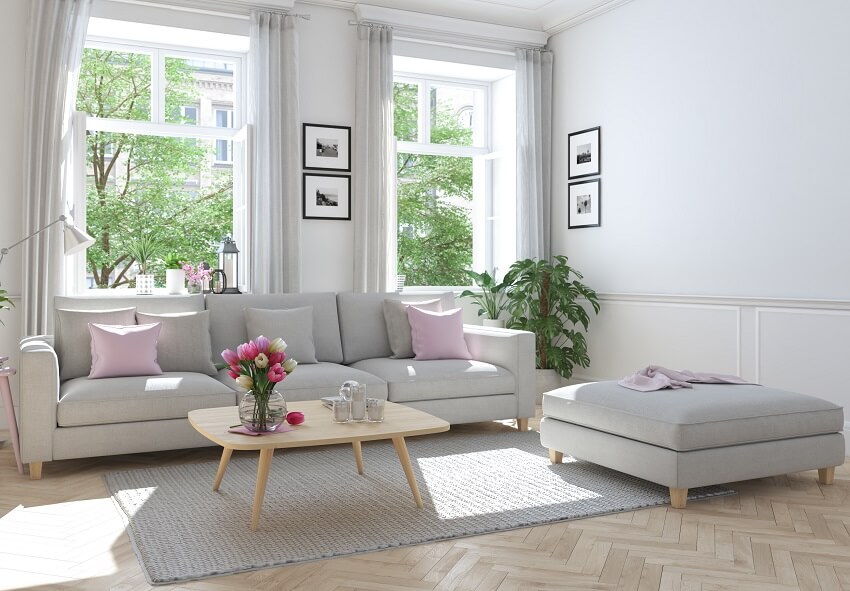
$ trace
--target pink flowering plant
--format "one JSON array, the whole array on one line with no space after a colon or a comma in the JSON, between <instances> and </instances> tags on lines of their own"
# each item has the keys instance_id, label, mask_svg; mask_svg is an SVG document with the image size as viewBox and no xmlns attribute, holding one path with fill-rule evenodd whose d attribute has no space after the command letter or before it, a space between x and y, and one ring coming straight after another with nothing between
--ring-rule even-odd
<instances>
[{"instance_id":1,"label":"pink flowering plant","mask_svg":"<svg viewBox=\"0 0 850 591\"><path fill-rule=\"evenodd\" d=\"M211 275L211 269L205 268L201 262L196 267L190 264L186 263L182 267L184 271L186 279L190 282L195 283L200 283L207 279L209 279Z\"/></svg>"},{"instance_id":2,"label":"pink flowering plant","mask_svg":"<svg viewBox=\"0 0 850 591\"><path fill-rule=\"evenodd\" d=\"M239 345L235 351L228 349L221 354L229 369L229 374L241 389L251 392L256 400L252 424L258 425L263 431L270 419L269 414L269 398L276 384L284 380L297 366L296 360L287 357L285 351L287 345L280 337L270 341L266 336L260 336L254 340Z\"/></svg>"}]
</instances>

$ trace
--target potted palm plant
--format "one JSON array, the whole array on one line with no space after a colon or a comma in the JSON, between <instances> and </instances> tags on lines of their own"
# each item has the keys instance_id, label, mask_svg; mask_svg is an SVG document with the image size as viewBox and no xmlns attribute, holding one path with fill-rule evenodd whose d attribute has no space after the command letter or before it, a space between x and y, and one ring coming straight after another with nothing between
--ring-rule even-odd
<instances>
[{"instance_id":1,"label":"potted palm plant","mask_svg":"<svg viewBox=\"0 0 850 591\"><path fill-rule=\"evenodd\" d=\"M459 296L469 298L479 305L478 316L484 316L482 322L484 326L504 327L505 323L499 316L504 310L504 303L503 284L495 281L495 268L492 276L486 271L479 273L469 270L465 272L473 281L480 291L464 290Z\"/></svg>"},{"instance_id":2,"label":"potted palm plant","mask_svg":"<svg viewBox=\"0 0 850 591\"><path fill-rule=\"evenodd\" d=\"M157 254L158 248L155 235L152 232L147 234L142 234L134 241L127 245L128 254L135 260L138 265L139 272L136 276L136 295L152 295L154 288L154 276L148 273L150 264Z\"/></svg>"},{"instance_id":3,"label":"potted palm plant","mask_svg":"<svg viewBox=\"0 0 850 591\"><path fill-rule=\"evenodd\" d=\"M528 259L515 262L510 268L503 281L510 317L507 323L508 328L527 330L535 333L537 369L547 371L560 385L560 376L567 379L571 377L575 366L588 367L590 363L585 336L579 326L586 331L590 320L588 312L583 304L588 303L596 314L600 310L596 292L579 281L583 276L568 264L567 256L554 256L552 261Z\"/></svg>"},{"instance_id":4,"label":"potted palm plant","mask_svg":"<svg viewBox=\"0 0 850 591\"><path fill-rule=\"evenodd\" d=\"M166 288L168 293L174 295L182 293L184 288L185 280L185 271L183 267L183 263L176 253L169 253L162 259L166 270Z\"/></svg>"}]
</instances>

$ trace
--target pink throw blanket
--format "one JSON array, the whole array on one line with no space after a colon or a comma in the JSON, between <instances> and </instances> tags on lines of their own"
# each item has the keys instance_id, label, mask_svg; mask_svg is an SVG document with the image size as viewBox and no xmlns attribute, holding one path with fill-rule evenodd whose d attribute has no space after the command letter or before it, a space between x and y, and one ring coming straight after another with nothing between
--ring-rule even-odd
<instances>
[{"instance_id":1,"label":"pink throw blanket","mask_svg":"<svg viewBox=\"0 0 850 591\"><path fill-rule=\"evenodd\" d=\"M711 373L698 373L687 370L678 371L658 366L651 365L630 376L624 378L617 383L629 389L643 392L652 391L668 388L692 388L692 383L720 384L753 384L737 376Z\"/></svg>"}]
</instances>

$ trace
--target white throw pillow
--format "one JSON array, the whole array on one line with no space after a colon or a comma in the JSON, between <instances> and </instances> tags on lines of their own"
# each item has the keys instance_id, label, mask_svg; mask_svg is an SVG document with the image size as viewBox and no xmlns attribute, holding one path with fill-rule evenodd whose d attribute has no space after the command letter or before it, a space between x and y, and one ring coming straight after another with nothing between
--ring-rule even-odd
<instances>
[{"instance_id":1,"label":"white throw pillow","mask_svg":"<svg viewBox=\"0 0 850 591\"><path fill-rule=\"evenodd\" d=\"M412 305L423 310L438 312L442 310L440 299L436 299L417 302L406 302L396 299L385 299L383 303L383 310L386 323L388 340L392 351L392 358L399 359L412 358L414 354L412 344L411 327L408 317L407 309Z\"/></svg>"},{"instance_id":2,"label":"white throw pillow","mask_svg":"<svg viewBox=\"0 0 850 591\"><path fill-rule=\"evenodd\" d=\"M286 356L295 360L300 364L318 363L313 335L313 308L309 306L300 308L282 309L272 309L250 308L245 309L246 328L250 339L253 340L262 335L271 340L280 337L287 343Z\"/></svg>"}]
</instances>

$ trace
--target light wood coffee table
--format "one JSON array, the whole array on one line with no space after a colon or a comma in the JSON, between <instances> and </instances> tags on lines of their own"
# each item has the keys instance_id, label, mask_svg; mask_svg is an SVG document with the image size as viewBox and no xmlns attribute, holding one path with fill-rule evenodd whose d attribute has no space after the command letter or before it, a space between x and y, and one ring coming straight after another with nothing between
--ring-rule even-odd
<instances>
[{"instance_id":1,"label":"light wood coffee table","mask_svg":"<svg viewBox=\"0 0 850 591\"><path fill-rule=\"evenodd\" d=\"M188 413L188 418L193 427L204 437L224 447L213 485L214 492L219 489L233 450L258 450L260 454L251 521L251 530L257 530L273 455L275 449L351 443L358 473L364 474L361 441L391 439L412 492L416 506L422 509L423 505L405 442L405 437L448 431L450 426L448 422L418 410L403 405L386 402L384 422L378 423L346 423L340 424L332 422L332 412L319 401L307 401L287 404L288 410L304 412L306 422L295 427L293 431L257 436L250 436L227 432L231 426L239 424L237 406L193 410Z\"/></svg>"}]
</instances>

